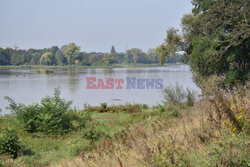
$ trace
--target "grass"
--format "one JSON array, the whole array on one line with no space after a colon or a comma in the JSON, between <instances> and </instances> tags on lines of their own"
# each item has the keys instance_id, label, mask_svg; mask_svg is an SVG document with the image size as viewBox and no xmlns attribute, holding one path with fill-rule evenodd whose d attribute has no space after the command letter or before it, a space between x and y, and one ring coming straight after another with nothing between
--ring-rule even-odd
<instances>
[{"instance_id":1,"label":"grass","mask_svg":"<svg viewBox=\"0 0 250 167\"><path fill-rule=\"evenodd\" d=\"M156 106L152 108L142 107L140 112L126 112L124 111L108 112L91 111L91 117L93 121L94 128L88 130L95 135L101 131L101 135L96 138L88 138L84 137L84 128L62 135L47 135L43 133L28 133L22 129L16 121L13 116L4 116L0 118L0 133L7 127L12 126L18 130L19 137L25 146L25 150L21 152L18 158L14 160L1 154L0 159L0 165L11 166L54 166L61 167L84 166L151 166L200 166L249 166L250 160L248 156L249 148L249 118L250 98L236 95L224 95L223 100L225 106L220 104L222 97L218 96L209 99L205 99L194 103L194 106L180 105ZM227 115L229 111L227 106L231 107L231 112L235 113L235 118L239 121L241 126L240 131L234 131L232 126L228 127L222 122L226 121L231 124L233 119ZM221 117L217 114L220 110ZM222 108L217 107L222 106Z\"/></svg>"},{"instance_id":2,"label":"grass","mask_svg":"<svg viewBox=\"0 0 250 167\"><path fill-rule=\"evenodd\" d=\"M218 127L216 122L211 119L211 115L216 116L216 107L214 107L214 102L205 99L200 102L196 102L193 107L185 107L173 106L180 111L180 117L169 117L168 110L156 112L149 111L144 113L138 113L130 118L135 118L140 121L128 122L131 126L120 133L116 134L116 138L100 143L98 147L86 153L82 154L73 160L64 160L55 166L60 167L83 166L144 166L148 167L155 166L190 166L194 167L219 166L249 166L250 160L248 155L249 151L249 122L245 125L245 130L236 133L225 126ZM250 99L247 98L235 97L237 99L233 102L231 97L226 96L223 102L230 101L229 105L243 108L246 113L245 117L249 119L249 111ZM226 109L221 113L225 119L228 119ZM223 120L220 120L222 125Z\"/></svg>"},{"instance_id":3,"label":"grass","mask_svg":"<svg viewBox=\"0 0 250 167\"><path fill-rule=\"evenodd\" d=\"M43 166L60 162L60 160L65 159L72 159L76 156L80 155L80 153L93 147L101 141L91 142L93 141L83 138L81 130L64 135L60 136L46 135L42 133L34 133L30 134L20 128L19 123L11 116L3 116L0 120L0 132L7 127L12 127L18 130L19 138L23 142L26 149L30 151L29 155L20 155L18 159L14 160L4 156L0 156L4 161L6 166ZM103 124L103 129L105 133L110 137L112 137L116 134L126 129L127 125L132 125L143 120L140 118L141 114L136 115L124 112L116 113L105 113L93 112L91 117L95 120ZM149 113L153 111L144 111Z\"/></svg>"}]
</instances>

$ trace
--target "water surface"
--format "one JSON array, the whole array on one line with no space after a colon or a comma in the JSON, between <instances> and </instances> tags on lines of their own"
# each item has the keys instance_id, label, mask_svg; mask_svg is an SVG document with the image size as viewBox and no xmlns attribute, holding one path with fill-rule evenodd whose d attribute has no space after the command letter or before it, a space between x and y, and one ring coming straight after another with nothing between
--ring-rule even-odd
<instances>
[{"instance_id":1,"label":"water surface","mask_svg":"<svg viewBox=\"0 0 250 167\"><path fill-rule=\"evenodd\" d=\"M43 73L36 73L34 69L0 69L0 107L2 110L2 115L10 112L4 108L9 104L4 98L4 96L8 96L14 99L18 102L26 104L31 104L34 102L39 102L41 98L53 94L53 90L59 86L61 89L61 96L68 100L72 100L75 107L81 109L85 103L92 105L99 105L104 102L108 103L108 105L114 104L115 105L129 103L149 104L150 106L159 104L162 101L161 90L153 89L126 89L116 90L118 89L108 90L86 89L87 82L85 77L94 77L105 80L109 78L118 79L123 79L126 81L126 77L135 77L139 79L154 79L159 78L163 79L163 85L166 86L170 84L180 83L185 88L189 87L199 93L200 91L196 86L192 80L192 74L188 65L168 65L170 66L143 68L121 68L103 69L99 68L93 69L80 69L76 68L68 69L58 69L54 71L54 73L47 74ZM123 87L127 87L125 82Z\"/></svg>"}]
</instances>

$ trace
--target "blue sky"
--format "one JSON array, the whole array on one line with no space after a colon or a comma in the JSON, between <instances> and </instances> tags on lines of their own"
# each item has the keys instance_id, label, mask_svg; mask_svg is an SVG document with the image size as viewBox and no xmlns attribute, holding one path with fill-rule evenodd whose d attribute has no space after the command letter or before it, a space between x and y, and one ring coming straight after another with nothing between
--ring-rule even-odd
<instances>
[{"instance_id":1,"label":"blue sky","mask_svg":"<svg viewBox=\"0 0 250 167\"><path fill-rule=\"evenodd\" d=\"M191 0L0 0L0 46L12 46L16 45L24 49L33 48L47 48L55 45L60 46L73 42L80 46L82 51L99 51L106 52L110 51L112 45L115 45L117 51L121 52L131 48L140 48L145 51L150 48L154 48L163 42L166 35L166 30L171 27L180 27L180 20L183 15L191 12L192 7Z\"/></svg>"}]
</instances>

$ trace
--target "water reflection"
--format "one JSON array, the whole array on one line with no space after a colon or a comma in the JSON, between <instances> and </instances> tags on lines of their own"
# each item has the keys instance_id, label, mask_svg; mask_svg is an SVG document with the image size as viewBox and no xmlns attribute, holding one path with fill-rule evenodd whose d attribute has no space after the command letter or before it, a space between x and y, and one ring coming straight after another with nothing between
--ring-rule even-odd
<instances>
[{"instance_id":1,"label":"water reflection","mask_svg":"<svg viewBox=\"0 0 250 167\"><path fill-rule=\"evenodd\" d=\"M116 89L110 90L92 90L86 89L86 77L95 77L106 80L107 78L122 79L126 81L126 77L134 77L144 79L151 79L162 78L164 81L164 87L170 84L174 84L177 82L183 85L184 88L189 87L199 92L199 90L192 81L192 74L190 71L189 66L185 65L173 65L171 66L144 68L113 68L103 69L99 68L93 69L83 69L79 68L63 69L56 69L53 73L47 74L37 73L29 69L0 69L0 107L3 111L3 113L7 113L5 107L9 104L4 100L4 96L8 96L15 99L18 102L26 104L30 104L33 102L39 102L42 97L53 94L53 90L58 87L61 87L62 97L68 100L73 100L73 104L79 108L82 108L85 102L91 105L100 105L100 103L105 102L116 105L119 104L123 104L127 102L132 103L145 103L151 105L155 105L161 102L161 91L153 89L137 90L139 89L129 90L125 89L117 90Z\"/></svg>"}]
</instances>

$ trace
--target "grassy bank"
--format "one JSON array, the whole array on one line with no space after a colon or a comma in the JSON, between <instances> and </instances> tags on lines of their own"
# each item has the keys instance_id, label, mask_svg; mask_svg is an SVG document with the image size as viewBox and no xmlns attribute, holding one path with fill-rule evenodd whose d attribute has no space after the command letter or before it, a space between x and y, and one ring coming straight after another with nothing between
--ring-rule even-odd
<instances>
[{"instance_id":1,"label":"grassy bank","mask_svg":"<svg viewBox=\"0 0 250 167\"><path fill-rule=\"evenodd\" d=\"M160 105L149 108L145 105L136 105L128 104L124 106L109 106L104 103L99 106L87 106L82 110L77 112L66 107L67 102L59 98L59 94L55 92L55 96L42 100L40 104L28 106L19 106L12 102L12 107L13 115L0 117L0 139L5 135L12 146L16 146L13 139L16 135L8 135L11 133L6 133L6 129L15 129L20 147L17 156L13 158L8 152L0 154L0 166L60 166L58 167L71 166L184 166L249 166L250 160L248 156L249 150L249 118L250 98L244 95L231 93L227 94L219 92L212 97L208 97L198 102L191 103L189 94L184 102L181 98L180 102L178 96L183 97L182 94L174 94L166 88L166 96L165 94L166 105ZM60 118L68 120L70 117L72 126L64 126L63 122L57 122L56 126L50 126L58 117L56 110L59 106L66 111L60 114ZM61 131L51 131L51 129L58 130L58 126Z\"/></svg>"}]
</instances>

